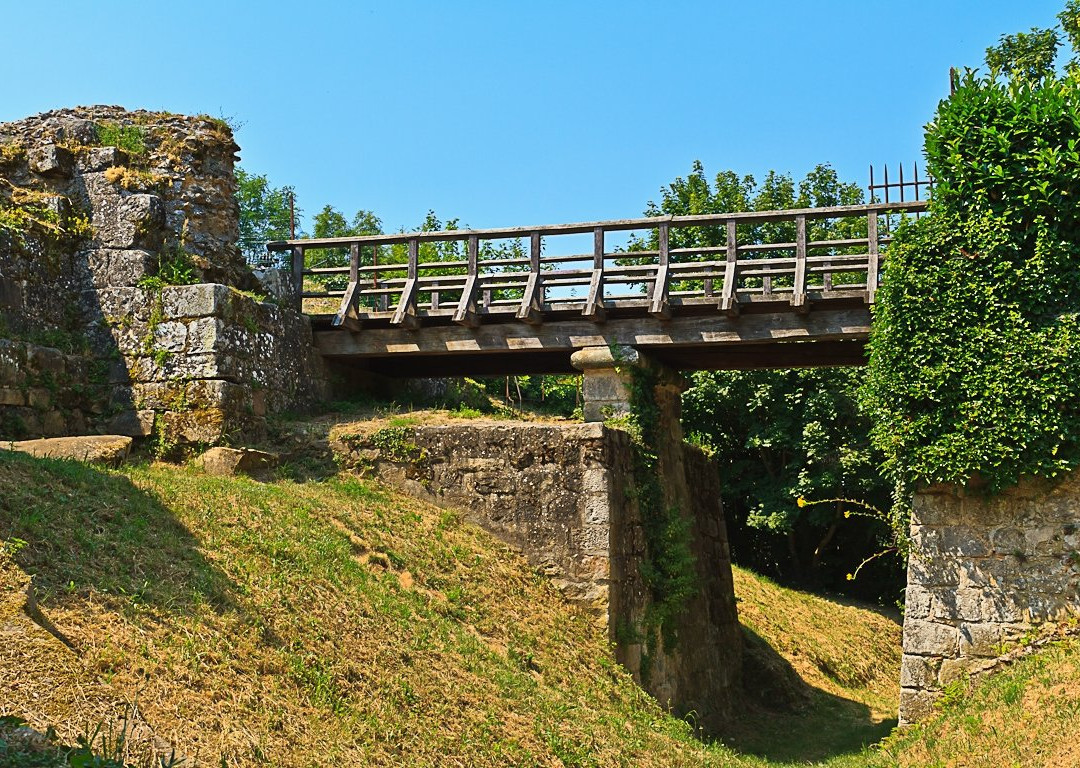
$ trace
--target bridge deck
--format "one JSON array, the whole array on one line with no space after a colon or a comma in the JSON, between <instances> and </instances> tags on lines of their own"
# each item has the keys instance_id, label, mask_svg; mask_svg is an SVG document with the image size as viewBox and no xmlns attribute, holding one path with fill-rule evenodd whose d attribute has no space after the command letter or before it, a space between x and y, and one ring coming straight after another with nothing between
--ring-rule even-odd
<instances>
[{"instance_id":1,"label":"bridge deck","mask_svg":"<svg viewBox=\"0 0 1080 768\"><path fill-rule=\"evenodd\" d=\"M680 370L861 364L883 250L890 238L879 233L894 215L925 211L925 201L843 207L641 219L496 230L421 232L270 243L270 251L290 251L299 301L340 300L336 314L315 317L316 342L325 356L378 372L407 376L571 371L569 359L574 350L595 345L633 345ZM545 239L591 232L593 252L545 255ZM606 247L608 232L639 232L628 249ZM692 226L694 241L718 244L678 247Z\"/></svg>"}]
</instances>

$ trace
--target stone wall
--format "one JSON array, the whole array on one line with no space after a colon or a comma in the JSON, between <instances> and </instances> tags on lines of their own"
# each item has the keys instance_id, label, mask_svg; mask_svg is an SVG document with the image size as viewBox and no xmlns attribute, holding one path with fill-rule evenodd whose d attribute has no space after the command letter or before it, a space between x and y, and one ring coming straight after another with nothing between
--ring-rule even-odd
<instances>
[{"instance_id":1,"label":"stone wall","mask_svg":"<svg viewBox=\"0 0 1080 768\"><path fill-rule=\"evenodd\" d=\"M325 391L321 362L311 347L308 321L291 309L255 301L259 285L238 251L238 208L235 198L235 145L229 127L221 120L105 107L87 107L56 111L0 126L0 338L77 349L108 390L107 405L100 409L73 408L64 418L66 432L113 430L137 436L158 428L164 442L215 442L237 434L259 433L266 411L305 407ZM10 410L28 405L0 405L0 424L24 424L23 434L8 434L0 427L0 438L39 436L59 427L55 418L47 425Z\"/></svg>"},{"instance_id":2,"label":"stone wall","mask_svg":"<svg viewBox=\"0 0 1080 768\"><path fill-rule=\"evenodd\" d=\"M680 713L695 712L697 723L714 731L729 717L741 679L741 637L737 620L725 526L719 499L719 479L716 466L694 447L682 444L670 449L664 472L665 495L672 501L682 499L682 512L689 519L700 588L669 633L678 643L665 649L661 635L646 630L646 617L653 598L641 571L649 553L635 494L633 446L628 433L596 423L573 425L471 421L465 423L378 429L366 424L362 432L336 431L332 436L333 450L344 468L362 471L434 503L463 510L468 518L517 548L571 600L592 613L607 628L620 661L654 697Z\"/></svg>"},{"instance_id":3,"label":"stone wall","mask_svg":"<svg viewBox=\"0 0 1080 768\"><path fill-rule=\"evenodd\" d=\"M1056 485L1029 479L991 499L977 491L938 485L916 494L911 522L912 548L909 564L905 619L900 721L911 722L925 716L948 683L993 667L992 660L1010 649L1017 640L1035 628L1080 615L1080 473L1073 473Z\"/></svg>"},{"instance_id":4,"label":"stone wall","mask_svg":"<svg viewBox=\"0 0 1080 768\"><path fill-rule=\"evenodd\" d=\"M102 367L83 354L68 354L54 348L0 338L0 438L13 439L29 435L50 437L85 433L88 423L98 419L107 410L108 392Z\"/></svg>"}]
</instances>

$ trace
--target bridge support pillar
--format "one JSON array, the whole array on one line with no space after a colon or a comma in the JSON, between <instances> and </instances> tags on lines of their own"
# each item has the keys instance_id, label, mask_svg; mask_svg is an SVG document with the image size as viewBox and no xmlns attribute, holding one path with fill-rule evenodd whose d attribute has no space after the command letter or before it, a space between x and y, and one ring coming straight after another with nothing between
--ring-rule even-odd
<instances>
[{"instance_id":1,"label":"bridge support pillar","mask_svg":"<svg viewBox=\"0 0 1080 768\"><path fill-rule=\"evenodd\" d=\"M571 355L571 364L583 374L583 417L586 422L600 422L630 412L632 367L647 367L661 372L660 385L657 389L656 396L662 412L677 424L680 416L680 395L685 386L682 376L629 346L597 346L582 348Z\"/></svg>"}]
</instances>

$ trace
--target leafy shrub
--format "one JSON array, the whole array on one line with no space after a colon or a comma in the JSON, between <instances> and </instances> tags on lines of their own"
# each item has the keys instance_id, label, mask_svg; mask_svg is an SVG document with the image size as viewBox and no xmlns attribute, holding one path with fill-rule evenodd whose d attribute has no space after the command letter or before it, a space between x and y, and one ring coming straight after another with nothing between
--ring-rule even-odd
<instances>
[{"instance_id":1,"label":"leafy shrub","mask_svg":"<svg viewBox=\"0 0 1080 768\"><path fill-rule=\"evenodd\" d=\"M937 181L929 217L902 227L891 247L875 314L869 374L862 398L874 421L874 439L886 455L886 468L901 485L983 479L991 492L1014 484L1024 473L1051 477L1080 464L1080 224L1080 84L1071 77L1015 77L1007 81L968 72L951 98L942 102L926 134L927 168Z\"/></svg>"}]
</instances>

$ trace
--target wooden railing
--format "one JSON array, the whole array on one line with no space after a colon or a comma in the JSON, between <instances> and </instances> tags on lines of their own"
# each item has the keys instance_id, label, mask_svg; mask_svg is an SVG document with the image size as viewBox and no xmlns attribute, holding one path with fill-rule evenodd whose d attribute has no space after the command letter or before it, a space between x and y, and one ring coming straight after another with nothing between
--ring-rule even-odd
<instances>
[{"instance_id":1,"label":"wooden railing","mask_svg":"<svg viewBox=\"0 0 1080 768\"><path fill-rule=\"evenodd\" d=\"M743 307L760 301L804 313L815 300L859 296L871 304L877 289L883 248L891 238L881 233L883 217L926 211L925 200L822 208L687 216L668 216L535 227L403 233L339 238L293 240L268 243L269 252L289 252L300 308L305 299L341 298L333 324L356 329L369 319L409 328L418 327L424 318L448 318L461 325L476 326L482 317L540 323L549 313L572 314L600 323L609 309L636 310L661 318L671 317L672 308L711 305L732 317ZM592 233L592 253L544 255L545 242L553 237ZM718 246L672 248L673 231L691 227L705 229ZM637 243L655 243L652 250L608 250L607 234L618 232L646 233ZM859 236L814 240L807 234L821 221L843 222ZM305 266L308 254L338 252L342 262L347 248L348 265ZM761 232L794 232L791 240L768 242ZM422 258L424 248L442 248L437 258Z\"/></svg>"}]
</instances>

